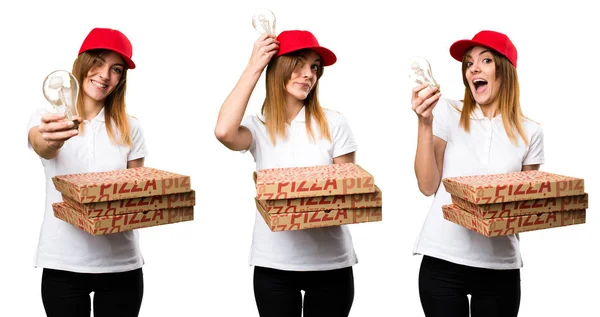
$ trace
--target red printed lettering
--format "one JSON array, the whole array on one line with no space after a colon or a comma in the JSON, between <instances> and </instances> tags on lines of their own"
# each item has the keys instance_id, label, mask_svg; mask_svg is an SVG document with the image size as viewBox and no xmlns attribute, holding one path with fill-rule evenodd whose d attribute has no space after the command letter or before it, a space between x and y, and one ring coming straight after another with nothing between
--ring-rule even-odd
<instances>
[{"instance_id":1,"label":"red printed lettering","mask_svg":"<svg viewBox=\"0 0 600 317\"><path fill-rule=\"evenodd\" d=\"M144 187L144 192L148 192L149 189L156 190L157 190L156 178L151 180L146 182L146 183Z\"/></svg>"},{"instance_id":2,"label":"red printed lettering","mask_svg":"<svg viewBox=\"0 0 600 317\"><path fill-rule=\"evenodd\" d=\"M322 217L321 221L328 221L335 220L329 215L330 211L325 211L327 212L324 212L323 219Z\"/></svg>"},{"instance_id":3,"label":"red printed lettering","mask_svg":"<svg viewBox=\"0 0 600 317\"><path fill-rule=\"evenodd\" d=\"M323 187L323 190L327 190L330 187L332 187L333 190L337 190L337 182L333 179L327 179L327 180Z\"/></svg>"},{"instance_id":4,"label":"red printed lettering","mask_svg":"<svg viewBox=\"0 0 600 317\"><path fill-rule=\"evenodd\" d=\"M111 188L112 184L101 184L100 187L100 195L104 195L105 194L105 190L110 189L110 186ZM86 195L87 193L87 188L84 188Z\"/></svg>"},{"instance_id":5,"label":"red printed lettering","mask_svg":"<svg viewBox=\"0 0 600 317\"><path fill-rule=\"evenodd\" d=\"M158 217L161 221L162 220L164 219L163 210L158 210L154 212L152 219L152 221L155 221Z\"/></svg>"},{"instance_id":6,"label":"red printed lettering","mask_svg":"<svg viewBox=\"0 0 600 317\"><path fill-rule=\"evenodd\" d=\"M286 213L297 213L297 206L288 206L285 210Z\"/></svg>"},{"instance_id":7,"label":"red printed lettering","mask_svg":"<svg viewBox=\"0 0 600 317\"><path fill-rule=\"evenodd\" d=\"M541 193L545 191L548 193L551 193L552 189L552 187L550 181L546 181L541 184L539 189L538 192L539 193Z\"/></svg>"}]
</instances>

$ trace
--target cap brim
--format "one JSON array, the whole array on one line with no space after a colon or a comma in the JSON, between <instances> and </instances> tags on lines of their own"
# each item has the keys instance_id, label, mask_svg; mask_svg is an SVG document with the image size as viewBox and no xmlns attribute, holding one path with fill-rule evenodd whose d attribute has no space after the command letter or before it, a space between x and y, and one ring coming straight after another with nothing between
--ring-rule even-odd
<instances>
[{"instance_id":1,"label":"cap brim","mask_svg":"<svg viewBox=\"0 0 600 317\"><path fill-rule=\"evenodd\" d=\"M321 57L323 67L324 66L328 66L332 65L337 61L337 57L336 56L333 52L328 49L324 47L312 47L314 48L309 48L311 49L318 53Z\"/></svg>"},{"instance_id":2,"label":"cap brim","mask_svg":"<svg viewBox=\"0 0 600 317\"><path fill-rule=\"evenodd\" d=\"M96 47L92 46L80 51L79 54L80 54L87 51L99 49L105 50L112 51L118 54L122 57L126 64L128 69L134 69L136 66L134 62L128 57L123 53L114 49L110 49L105 47Z\"/></svg>"},{"instance_id":3,"label":"cap brim","mask_svg":"<svg viewBox=\"0 0 600 317\"><path fill-rule=\"evenodd\" d=\"M321 46L316 46L318 47L303 47L288 51L282 51L280 50L276 55L277 57L298 51L306 49L309 49L314 51L318 54L320 55L321 59L322 66L329 66L333 64L337 61L337 58L335 54L330 50L326 48Z\"/></svg>"},{"instance_id":4,"label":"cap brim","mask_svg":"<svg viewBox=\"0 0 600 317\"><path fill-rule=\"evenodd\" d=\"M115 52L121 56L127 65L128 69L134 69L136 66L134 62L129 58L120 52L116 51Z\"/></svg>"},{"instance_id":5,"label":"cap brim","mask_svg":"<svg viewBox=\"0 0 600 317\"><path fill-rule=\"evenodd\" d=\"M460 40L451 45L450 49L450 53L453 58L458 61L462 62L463 57L466 51L470 48L474 46L486 46L472 40Z\"/></svg>"}]
</instances>

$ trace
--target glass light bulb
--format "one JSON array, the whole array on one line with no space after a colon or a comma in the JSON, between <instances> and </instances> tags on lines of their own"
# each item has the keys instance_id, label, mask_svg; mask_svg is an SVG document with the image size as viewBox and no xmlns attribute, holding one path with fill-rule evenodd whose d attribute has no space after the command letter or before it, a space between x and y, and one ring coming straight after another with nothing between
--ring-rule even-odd
<instances>
[{"instance_id":1,"label":"glass light bulb","mask_svg":"<svg viewBox=\"0 0 600 317\"><path fill-rule=\"evenodd\" d=\"M260 34L267 33L275 35L276 24L276 20L275 16L273 12L267 9L258 9L254 14L252 18L252 25Z\"/></svg>"},{"instance_id":2,"label":"glass light bulb","mask_svg":"<svg viewBox=\"0 0 600 317\"><path fill-rule=\"evenodd\" d=\"M58 113L65 114L66 120L71 120L75 124L73 128L78 129L78 121L74 118L79 115L77 109L76 104L79 92L79 84L77 80L70 72L62 70L58 70L49 74L45 79L43 83L43 93L48 102L52 105L55 112Z\"/></svg>"},{"instance_id":3,"label":"glass light bulb","mask_svg":"<svg viewBox=\"0 0 600 317\"><path fill-rule=\"evenodd\" d=\"M420 85L426 83L432 88L436 88L438 85L433 77L431 68L429 62L425 58L416 56L410 58L409 63L409 77L411 81Z\"/></svg>"}]
</instances>

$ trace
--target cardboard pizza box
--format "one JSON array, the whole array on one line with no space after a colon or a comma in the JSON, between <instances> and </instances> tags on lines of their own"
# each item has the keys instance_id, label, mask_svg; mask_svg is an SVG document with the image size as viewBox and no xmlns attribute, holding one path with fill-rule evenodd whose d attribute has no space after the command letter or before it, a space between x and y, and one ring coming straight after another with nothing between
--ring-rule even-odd
<instances>
[{"instance_id":1,"label":"cardboard pizza box","mask_svg":"<svg viewBox=\"0 0 600 317\"><path fill-rule=\"evenodd\" d=\"M89 203L134 198L149 196L187 192L191 191L190 177L183 175L148 167L139 167L120 170L76 174L60 175L53 177L52 180L57 190L67 196L80 203Z\"/></svg>"},{"instance_id":2,"label":"cardboard pizza box","mask_svg":"<svg viewBox=\"0 0 600 317\"><path fill-rule=\"evenodd\" d=\"M353 194L370 193L375 192L374 177L358 165L351 163L346 163L342 164L333 164L317 166L286 168L281 168L263 169L256 172L256 188L257 194L256 199L260 200L289 199L306 197L344 195Z\"/></svg>"},{"instance_id":3,"label":"cardboard pizza box","mask_svg":"<svg viewBox=\"0 0 600 317\"><path fill-rule=\"evenodd\" d=\"M190 207L195 206L195 190L191 191L166 195L159 195L108 201L89 203L81 203L65 195L62 196L63 200L73 209L81 213L87 217L96 217L107 216L162 209L169 209L183 207Z\"/></svg>"},{"instance_id":4,"label":"cardboard pizza box","mask_svg":"<svg viewBox=\"0 0 600 317\"><path fill-rule=\"evenodd\" d=\"M511 217L548 212L559 212L563 211L588 209L588 194L583 195L556 197L528 200L515 201L489 204L475 204L453 195L451 197L453 204L468 212L469 212L480 218L488 219L491 218L502 218Z\"/></svg>"},{"instance_id":5,"label":"cardboard pizza box","mask_svg":"<svg viewBox=\"0 0 600 317\"><path fill-rule=\"evenodd\" d=\"M536 230L547 229L585 223L586 215L586 210L576 210L526 215L514 217L482 219L462 209L455 205L442 205L443 215L445 219L486 236L490 237L507 235Z\"/></svg>"},{"instance_id":6,"label":"cardboard pizza box","mask_svg":"<svg viewBox=\"0 0 600 317\"><path fill-rule=\"evenodd\" d=\"M314 228L352 224L381 221L382 219L382 207L369 208L342 209L323 211L317 211L297 213L285 213L271 214L267 212L263 201L255 199L257 208L259 212L269 227L273 231L281 231L300 230Z\"/></svg>"},{"instance_id":7,"label":"cardboard pizza box","mask_svg":"<svg viewBox=\"0 0 600 317\"><path fill-rule=\"evenodd\" d=\"M580 195L584 195L584 179L566 176L540 171L523 171L510 173L469 176L452 177L444 178L442 181L447 192L453 195L475 204L487 204L545 198L571 196Z\"/></svg>"},{"instance_id":8,"label":"cardboard pizza box","mask_svg":"<svg viewBox=\"0 0 600 317\"><path fill-rule=\"evenodd\" d=\"M93 235L100 235L109 234L149 227L188 221L193 220L194 216L193 207L186 207L140 212L118 215L90 218L72 208L66 202L61 202L52 204L55 217L56 217L77 227Z\"/></svg>"},{"instance_id":9,"label":"cardboard pizza box","mask_svg":"<svg viewBox=\"0 0 600 317\"><path fill-rule=\"evenodd\" d=\"M316 211L338 209L350 209L365 208L382 207L382 192L375 184L375 192L371 193L328 196L295 198L291 199L262 200L263 205L268 213L279 213L302 212Z\"/></svg>"}]
</instances>

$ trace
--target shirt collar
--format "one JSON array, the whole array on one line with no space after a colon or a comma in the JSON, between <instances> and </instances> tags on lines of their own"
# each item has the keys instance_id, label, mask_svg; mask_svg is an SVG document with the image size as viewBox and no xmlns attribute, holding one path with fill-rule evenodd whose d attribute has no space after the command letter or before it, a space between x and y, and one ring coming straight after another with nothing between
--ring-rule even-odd
<instances>
[{"instance_id":1,"label":"shirt collar","mask_svg":"<svg viewBox=\"0 0 600 317\"><path fill-rule=\"evenodd\" d=\"M487 119L484 114L482 110L479 105L476 105L472 112L471 113L470 118L476 120L483 120ZM499 114L489 120L500 120L501 118L501 114Z\"/></svg>"},{"instance_id":2,"label":"shirt collar","mask_svg":"<svg viewBox=\"0 0 600 317\"><path fill-rule=\"evenodd\" d=\"M293 122L304 123L306 120L305 114L305 110L306 106L303 106L296 116L292 121Z\"/></svg>"},{"instance_id":3,"label":"shirt collar","mask_svg":"<svg viewBox=\"0 0 600 317\"><path fill-rule=\"evenodd\" d=\"M103 122L105 122L105 117L104 113L105 111L105 107L102 107L102 109L100 111L92 121Z\"/></svg>"}]
</instances>

